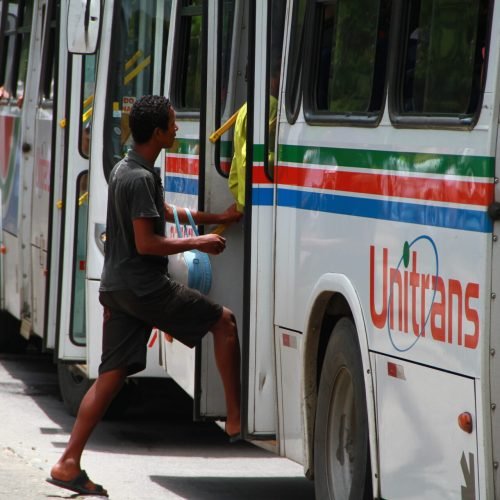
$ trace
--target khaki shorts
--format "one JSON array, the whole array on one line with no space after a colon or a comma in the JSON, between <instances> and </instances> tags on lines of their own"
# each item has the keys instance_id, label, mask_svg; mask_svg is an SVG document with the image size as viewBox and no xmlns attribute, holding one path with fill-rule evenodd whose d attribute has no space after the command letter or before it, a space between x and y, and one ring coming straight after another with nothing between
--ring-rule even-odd
<instances>
[{"instance_id":1,"label":"khaki shorts","mask_svg":"<svg viewBox=\"0 0 500 500\"><path fill-rule=\"evenodd\" d=\"M100 302L104 306L103 339L102 343L103 349L99 373L126 367L129 375L142 371L146 366L147 344L152 328L156 327L189 347L194 347L220 318L223 310L221 306L213 302L197 291L186 287L169 279L158 291L139 297L130 290L108 291L101 291L99 297Z\"/></svg>"}]
</instances>

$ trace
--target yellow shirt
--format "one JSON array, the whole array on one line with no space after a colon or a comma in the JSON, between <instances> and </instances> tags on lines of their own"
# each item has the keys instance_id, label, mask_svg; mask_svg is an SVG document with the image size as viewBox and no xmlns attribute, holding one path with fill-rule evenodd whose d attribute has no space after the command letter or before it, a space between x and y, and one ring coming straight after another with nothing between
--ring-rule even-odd
<instances>
[{"instance_id":1,"label":"yellow shirt","mask_svg":"<svg viewBox=\"0 0 500 500\"><path fill-rule=\"evenodd\" d=\"M234 151L228 181L228 185L230 190L233 195L237 205L237 209L241 212L244 212L245 200L246 160L246 139L247 117L247 102L239 110L236 121L233 141ZM269 118L270 124L276 118L278 100L274 97L270 95ZM270 133L269 144L269 154L274 156L274 133ZM274 124L269 128L275 130Z\"/></svg>"}]
</instances>

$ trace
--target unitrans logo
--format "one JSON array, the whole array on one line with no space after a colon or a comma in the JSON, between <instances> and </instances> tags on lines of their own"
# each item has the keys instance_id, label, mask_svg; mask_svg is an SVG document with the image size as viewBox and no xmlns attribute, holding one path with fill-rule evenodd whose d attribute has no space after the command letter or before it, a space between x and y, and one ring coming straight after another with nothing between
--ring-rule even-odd
<instances>
[{"instance_id":1,"label":"unitrans logo","mask_svg":"<svg viewBox=\"0 0 500 500\"><path fill-rule=\"evenodd\" d=\"M453 277L444 277L440 275L439 256L435 243L429 236L423 235L410 242L405 242L401 254L394 257L386 247L376 249L374 245L370 246L370 313L374 327L387 330L392 346L400 352L409 351L420 338L435 342L452 344L475 350L478 344L480 328L478 311L475 306L480 292L479 283L465 283Z\"/></svg>"}]
</instances>

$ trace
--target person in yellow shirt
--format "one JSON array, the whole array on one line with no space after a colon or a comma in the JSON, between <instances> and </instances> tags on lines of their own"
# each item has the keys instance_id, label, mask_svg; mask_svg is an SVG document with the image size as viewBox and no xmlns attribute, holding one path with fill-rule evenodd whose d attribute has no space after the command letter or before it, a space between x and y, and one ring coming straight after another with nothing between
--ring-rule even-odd
<instances>
[{"instance_id":1,"label":"person in yellow shirt","mask_svg":"<svg viewBox=\"0 0 500 500\"><path fill-rule=\"evenodd\" d=\"M245 205L246 154L247 118L247 102L240 109L236 118L233 142L234 150L228 181L228 186L235 199L238 211L243 212ZM274 166L275 133L276 129L278 98L280 74L279 70L273 71L270 82L269 113L269 149L268 160L269 170L271 173Z\"/></svg>"}]
</instances>

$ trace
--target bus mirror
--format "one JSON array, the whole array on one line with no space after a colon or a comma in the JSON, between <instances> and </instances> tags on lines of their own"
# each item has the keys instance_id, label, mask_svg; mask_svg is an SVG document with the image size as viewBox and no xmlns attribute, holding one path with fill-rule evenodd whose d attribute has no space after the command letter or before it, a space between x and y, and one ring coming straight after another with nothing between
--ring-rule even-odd
<instances>
[{"instance_id":1,"label":"bus mirror","mask_svg":"<svg viewBox=\"0 0 500 500\"><path fill-rule=\"evenodd\" d=\"M67 29L67 36L68 52L78 54L92 54L96 52L100 28L101 8L101 0L70 0L68 8Z\"/></svg>"}]
</instances>

